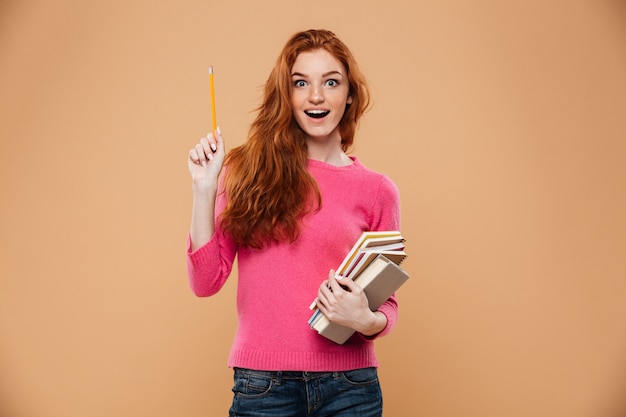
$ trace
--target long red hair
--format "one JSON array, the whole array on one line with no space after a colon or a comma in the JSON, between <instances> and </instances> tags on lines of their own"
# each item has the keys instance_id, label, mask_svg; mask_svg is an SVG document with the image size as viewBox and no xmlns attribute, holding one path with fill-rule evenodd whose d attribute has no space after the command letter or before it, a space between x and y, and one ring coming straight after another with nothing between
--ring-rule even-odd
<instances>
[{"instance_id":1,"label":"long red hair","mask_svg":"<svg viewBox=\"0 0 626 417\"><path fill-rule=\"evenodd\" d=\"M303 216L321 207L321 196L316 182L306 169L308 157L307 146L304 133L295 121L291 105L291 70L299 53L316 49L324 49L333 55L346 69L352 103L348 105L339 126L343 150L347 151L353 142L358 122L370 103L369 92L366 81L348 47L331 32L326 30L310 30L294 34L285 45L265 85L263 100L257 111L257 115L250 128L247 142L228 153L225 162L226 172L224 184L228 202L220 220L235 242L244 247L260 248L273 241L295 241L299 233L300 222Z\"/></svg>"}]
</instances>

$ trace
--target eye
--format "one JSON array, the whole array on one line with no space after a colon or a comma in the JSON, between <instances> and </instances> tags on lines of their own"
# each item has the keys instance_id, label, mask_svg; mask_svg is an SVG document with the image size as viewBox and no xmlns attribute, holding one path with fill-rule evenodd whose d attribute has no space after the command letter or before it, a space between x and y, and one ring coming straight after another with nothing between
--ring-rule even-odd
<instances>
[{"instance_id":1,"label":"eye","mask_svg":"<svg viewBox=\"0 0 626 417\"><path fill-rule=\"evenodd\" d=\"M306 82L303 80L298 80L294 81L294 86L297 87L304 87L306 86Z\"/></svg>"},{"instance_id":2,"label":"eye","mask_svg":"<svg viewBox=\"0 0 626 417\"><path fill-rule=\"evenodd\" d=\"M330 79L326 81L326 85L330 87L334 87L340 84L339 83L337 80L333 79Z\"/></svg>"}]
</instances>

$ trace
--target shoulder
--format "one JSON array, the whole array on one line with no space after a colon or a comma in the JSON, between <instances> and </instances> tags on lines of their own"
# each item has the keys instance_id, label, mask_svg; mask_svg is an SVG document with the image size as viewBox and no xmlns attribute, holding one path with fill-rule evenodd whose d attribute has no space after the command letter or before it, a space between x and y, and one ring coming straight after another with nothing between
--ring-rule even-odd
<instances>
[{"instance_id":1,"label":"shoulder","mask_svg":"<svg viewBox=\"0 0 626 417\"><path fill-rule=\"evenodd\" d=\"M379 192L388 195L398 195L399 193L398 188L391 178L384 174L380 172L374 170L366 166L356 157L352 157L354 161L354 165L356 166L363 177L365 179L373 184L378 184Z\"/></svg>"}]
</instances>

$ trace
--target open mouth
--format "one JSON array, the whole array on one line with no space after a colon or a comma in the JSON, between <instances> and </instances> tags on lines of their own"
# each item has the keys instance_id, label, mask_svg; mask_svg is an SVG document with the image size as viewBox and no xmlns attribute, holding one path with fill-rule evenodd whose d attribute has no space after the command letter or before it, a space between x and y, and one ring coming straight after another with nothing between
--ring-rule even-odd
<instances>
[{"instance_id":1,"label":"open mouth","mask_svg":"<svg viewBox=\"0 0 626 417\"><path fill-rule=\"evenodd\" d=\"M330 113L330 111L322 110L308 110L304 113L311 118L320 119L324 117Z\"/></svg>"}]
</instances>

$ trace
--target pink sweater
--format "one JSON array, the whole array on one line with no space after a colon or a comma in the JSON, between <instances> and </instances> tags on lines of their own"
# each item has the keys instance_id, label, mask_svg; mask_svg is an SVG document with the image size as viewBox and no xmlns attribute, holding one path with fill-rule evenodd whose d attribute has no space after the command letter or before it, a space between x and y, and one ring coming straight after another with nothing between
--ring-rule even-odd
<instances>
[{"instance_id":1,"label":"pink sweater","mask_svg":"<svg viewBox=\"0 0 626 417\"><path fill-rule=\"evenodd\" d=\"M319 285L327 278L329 270L337 268L363 230L400 230L400 214L399 194L396 186L389 178L366 168L353 156L354 164L340 167L309 159L308 169L319 185L322 197L322 206L320 211L305 217L299 238L294 244L279 243L262 250L237 247L217 225L216 232L207 244L192 253L188 241L187 260L189 282L192 290L199 297L211 296L219 291L230 274L235 256L238 255L238 277L237 298L238 326L228 362L229 366L271 371L338 371L378 366L372 339L355 333L344 345L339 345L319 335L309 327L307 322L311 314L309 306L316 296ZM387 326L377 337L388 333L396 324L398 315L397 299L393 296L379 309L387 318ZM224 193L218 193L216 208L217 216L225 207Z\"/></svg>"}]
</instances>

